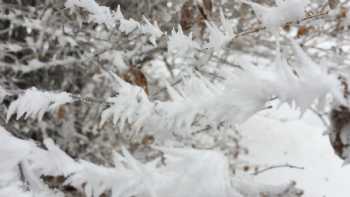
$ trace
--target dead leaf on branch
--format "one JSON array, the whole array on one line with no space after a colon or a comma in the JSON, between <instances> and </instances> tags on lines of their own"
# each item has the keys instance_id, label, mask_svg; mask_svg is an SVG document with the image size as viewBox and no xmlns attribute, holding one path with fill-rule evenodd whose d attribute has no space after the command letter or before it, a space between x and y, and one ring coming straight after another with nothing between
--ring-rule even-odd
<instances>
[{"instance_id":1,"label":"dead leaf on branch","mask_svg":"<svg viewBox=\"0 0 350 197\"><path fill-rule=\"evenodd\" d=\"M65 112L65 108L62 104L61 107L60 105L57 111L57 115L58 119L62 120L63 118L64 120Z\"/></svg>"},{"instance_id":2,"label":"dead leaf on branch","mask_svg":"<svg viewBox=\"0 0 350 197\"><path fill-rule=\"evenodd\" d=\"M145 76L142 71L134 66L130 66L128 71L122 76L123 79L131 84L141 87L143 90L144 88L145 93L148 94L148 85L147 80Z\"/></svg>"},{"instance_id":3,"label":"dead leaf on branch","mask_svg":"<svg viewBox=\"0 0 350 197\"><path fill-rule=\"evenodd\" d=\"M332 146L335 152L339 157L343 159L347 159L349 156L346 154L349 152L350 144L350 111L348 107L344 106L339 106L331 110L330 116L331 128L329 132L329 138Z\"/></svg>"},{"instance_id":4,"label":"dead leaf on branch","mask_svg":"<svg viewBox=\"0 0 350 197\"><path fill-rule=\"evenodd\" d=\"M303 26L305 25L301 26L299 28L298 27L297 38L299 38L306 35L316 29L313 28L315 27L309 26Z\"/></svg>"},{"instance_id":5,"label":"dead leaf on branch","mask_svg":"<svg viewBox=\"0 0 350 197\"><path fill-rule=\"evenodd\" d=\"M149 145L153 144L155 140L154 136L150 135L145 135L142 140L142 144L145 145Z\"/></svg>"}]
</instances>

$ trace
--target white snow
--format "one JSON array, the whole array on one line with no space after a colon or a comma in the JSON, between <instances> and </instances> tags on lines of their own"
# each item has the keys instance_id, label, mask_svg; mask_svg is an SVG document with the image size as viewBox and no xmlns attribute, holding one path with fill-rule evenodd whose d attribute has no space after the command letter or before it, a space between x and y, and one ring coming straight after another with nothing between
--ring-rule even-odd
<instances>
[{"instance_id":1,"label":"white snow","mask_svg":"<svg viewBox=\"0 0 350 197\"><path fill-rule=\"evenodd\" d=\"M348 186L350 174L350 166L342 167L343 161L336 156L329 142L328 137L321 134L326 130L318 117L311 112L306 112L302 119L299 119L299 111L291 110L287 105L283 105L280 109L273 109L259 113L252 118L242 126L243 144L248 145L250 151L246 159L253 164L267 164L261 168L279 164L285 164L287 163L306 168L301 170L286 168L281 168L268 171L255 177L254 180L267 184L278 184L279 181L285 182L289 180L296 180L300 188L304 189L306 197L319 197L323 196L336 197L347 197L350 191Z\"/></svg>"}]
</instances>

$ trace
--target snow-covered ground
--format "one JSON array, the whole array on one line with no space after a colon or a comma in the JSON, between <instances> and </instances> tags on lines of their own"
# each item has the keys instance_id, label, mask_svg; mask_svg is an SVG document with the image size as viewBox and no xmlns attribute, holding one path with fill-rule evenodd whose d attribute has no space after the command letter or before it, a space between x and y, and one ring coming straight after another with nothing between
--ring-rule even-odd
<instances>
[{"instance_id":1,"label":"snow-covered ground","mask_svg":"<svg viewBox=\"0 0 350 197\"><path fill-rule=\"evenodd\" d=\"M287 182L291 180L297 181L299 187L304 188L306 197L348 197L350 193L350 166L342 167L342 162L334 153L328 140L328 136L321 135L325 130L325 128L320 120L311 112L307 112L300 120L298 111L291 110L288 106L284 106L278 109L273 109L259 113L246 122L241 128L244 137L243 144L249 144L250 153L247 159L252 162L258 164L266 164L266 166L282 164L288 163L297 166L304 167L304 170L285 168L279 168L265 172L255 177L256 181L273 184L278 184Z\"/></svg>"}]
</instances>

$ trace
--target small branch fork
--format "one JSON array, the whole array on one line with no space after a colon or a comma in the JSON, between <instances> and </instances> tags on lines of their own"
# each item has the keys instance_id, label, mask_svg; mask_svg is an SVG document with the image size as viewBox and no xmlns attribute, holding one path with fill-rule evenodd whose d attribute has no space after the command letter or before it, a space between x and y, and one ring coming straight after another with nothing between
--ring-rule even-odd
<instances>
[{"instance_id":1,"label":"small branch fork","mask_svg":"<svg viewBox=\"0 0 350 197\"><path fill-rule=\"evenodd\" d=\"M79 95L71 94L70 92L70 96L77 101L81 101L83 103L93 103L107 105L107 106L109 105L113 105L113 103L108 101L105 99L101 99L90 97L84 97Z\"/></svg>"},{"instance_id":2,"label":"small branch fork","mask_svg":"<svg viewBox=\"0 0 350 197\"><path fill-rule=\"evenodd\" d=\"M255 176L256 176L265 172L276 169L281 168L287 168L300 170L304 170L306 168L302 167L301 167L289 164L290 163L285 163L287 164L275 165L271 166L260 170L258 170L251 174Z\"/></svg>"}]
</instances>

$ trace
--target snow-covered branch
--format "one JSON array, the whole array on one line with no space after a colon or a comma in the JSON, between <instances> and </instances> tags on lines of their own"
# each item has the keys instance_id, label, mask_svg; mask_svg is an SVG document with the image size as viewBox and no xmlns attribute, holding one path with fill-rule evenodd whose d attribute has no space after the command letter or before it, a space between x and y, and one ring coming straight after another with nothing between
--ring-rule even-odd
<instances>
[{"instance_id":1,"label":"snow-covered branch","mask_svg":"<svg viewBox=\"0 0 350 197\"><path fill-rule=\"evenodd\" d=\"M0 185L7 185L8 189L16 193L21 196L32 195L52 197L64 195L58 190L51 190L46 186L42 177L53 176L64 176L65 181L60 184L72 186L82 192L88 197L99 196L105 193L111 192L112 196L118 197L135 195L150 196L192 196L196 197L209 196L220 196L224 197L237 196L243 196L253 197L255 194L264 193L269 196L282 195L299 196L300 191L294 188L295 184L291 185L275 187L271 190L266 186L263 188L256 188L250 184L250 194L246 195L240 191L243 187L249 186L235 181L231 184L228 168L228 164L225 156L218 152L214 151L204 151L189 149L185 149L163 148L155 147L155 149L163 153L163 158L158 158L147 163L143 163L137 160L124 148L121 149L121 153L115 153L114 158L114 167L108 167L100 166L84 160L74 160L57 147L51 139L45 139L44 144L46 149L42 149L33 143L16 138L0 127L0 141L2 145L0 149L0 154L7 160L1 159L0 168L3 172L7 172L7 176L0 176ZM1 190L0 194L6 194L7 190ZM27 190L23 189L27 183ZM194 193L193 187L197 188ZM240 189L237 191L234 186Z\"/></svg>"}]
</instances>

